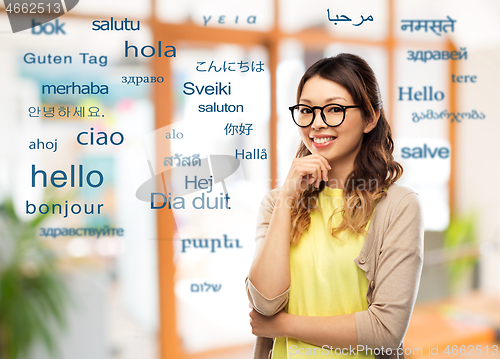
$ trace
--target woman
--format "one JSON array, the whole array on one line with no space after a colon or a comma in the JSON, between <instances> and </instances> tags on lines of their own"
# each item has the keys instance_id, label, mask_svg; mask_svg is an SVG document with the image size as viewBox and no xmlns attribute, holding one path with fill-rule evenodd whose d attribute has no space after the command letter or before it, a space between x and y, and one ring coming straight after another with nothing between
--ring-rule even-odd
<instances>
[{"instance_id":1,"label":"woman","mask_svg":"<svg viewBox=\"0 0 500 359\"><path fill-rule=\"evenodd\" d=\"M394 183L402 174L403 168L392 158L393 142L390 128L383 111L379 88L373 71L363 59L351 54L340 54L317 62L306 71L298 86L297 105L290 107L293 121L299 126L301 144L282 187L273 190L262 200L257 229L257 249L246 283L251 308L250 319L253 334L258 337L254 352L255 359L280 359L303 355L310 357L337 356L363 358L403 358L401 344L409 323L418 288L423 258L423 231L421 210L417 193Z\"/></svg>"}]
</instances>

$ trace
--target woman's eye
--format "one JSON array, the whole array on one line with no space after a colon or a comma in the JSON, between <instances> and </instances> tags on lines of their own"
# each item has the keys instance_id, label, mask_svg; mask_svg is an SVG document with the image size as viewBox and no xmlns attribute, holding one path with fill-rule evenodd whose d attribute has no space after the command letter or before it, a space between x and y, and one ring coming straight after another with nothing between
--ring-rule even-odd
<instances>
[{"instance_id":1,"label":"woman's eye","mask_svg":"<svg viewBox=\"0 0 500 359\"><path fill-rule=\"evenodd\" d=\"M299 110L299 112L303 114L307 114L311 113L311 109L310 109L306 107L301 107Z\"/></svg>"},{"instance_id":2,"label":"woman's eye","mask_svg":"<svg viewBox=\"0 0 500 359\"><path fill-rule=\"evenodd\" d=\"M330 110L330 112L337 113L342 112L342 108L335 106L333 106Z\"/></svg>"}]
</instances>

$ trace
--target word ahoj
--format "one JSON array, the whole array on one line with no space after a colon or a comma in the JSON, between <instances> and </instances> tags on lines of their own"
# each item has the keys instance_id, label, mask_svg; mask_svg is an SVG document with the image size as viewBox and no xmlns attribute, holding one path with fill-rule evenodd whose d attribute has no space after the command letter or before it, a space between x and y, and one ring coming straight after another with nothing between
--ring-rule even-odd
<instances>
[{"instance_id":1,"label":"word ahoj","mask_svg":"<svg viewBox=\"0 0 500 359\"><path fill-rule=\"evenodd\" d=\"M92 29L94 31L136 31L140 30L140 21L137 21L137 26L138 27L134 28L134 21L126 19L120 21L114 20L112 16L109 21L107 20L94 20L92 23L93 26ZM130 25L130 29L128 26L126 25ZM120 26L117 25L120 24Z\"/></svg>"},{"instance_id":2,"label":"word ahoj","mask_svg":"<svg viewBox=\"0 0 500 359\"><path fill-rule=\"evenodd\" d=\"M172 129L172 132L166 132L166 139L181 139L183 138L183 134L182 132L178 132L176 135L175 129Z\"/></svg>"},{"instance_id":3,"label":"word ahoj","mask_svg":"<svg viewBox=\"0 0 500 359\"><path fill-rule=\"evenodd\" d=\"M205 281L204 284L206 287L205 292L209 292L210 288L213 288L213 292L216 292L220 290L221 288L221 284L207 284ZM204 290L203 284L200 284L192 283L190 289L191 287L191 292L200 292L200 287L202 293Z\"/></svg>"},{"instance_id":4,"label":"word ahoj","mask_svg":"<svg viewBox=\"0 0 500 359\"><path fill-rule=\"evenodd\" d=\"M402 147L402 158L414 158L416 159L427 158L427 153L430 158L434 158L436 155L443 159L450 157L450 150L446 147L436 147L433 151L425 144L421 147L415 147L412 149L408 147Z\"/></svg>"},{"instance_id":5,"label":"word ahoj","mask_svg":"<svg viewBox=\"0 0 500 359\"><path fill-rule=\"evenodd\" d=\"M408 87L408 92L403 92L403 87L399 87L399 96L398 100L400 101L404 100L403 97L404 95L408 95L408 102L413 100L418 101L431 101L435 100L438 101L442 101L445 96L443 92L439 91L433 92L433 86L428 87L424 86L423 88L423 92L421 91L412 92L413 87Z\"/></svg>"},{"instance_id":6,"label":"word ahoj","mask_svg":"<svg viewBox=\"0 0 500 359\"><path fill-rule=\"evenodd\" d=\"M31 141L30 144L29 149L50 149L54 148L55 149L51 152L56 152L57 150L57 139L53 140L55 141L53 142L48 141L44 143L44 142L37 139L37 141L36 145L34 141ZM49 146L50 144L50 148Z\"/></svg>"},{"instance_id":7,"label":"word ahoj","mask_svg":"<svg viewBox=\"0 0 500 359\"><path fill-rule=\"evenodd\" d=\"M64 55L64 57L57 55L54 56L50 54L41 56L39 55L37 56L33 53L26 53L23 59L25 63L30 64L72 64L72 56L68 55ZM82 64L97 64L99 60L99 64L102 68L107 65L107 56L100 56L98 59L96 55L91 55L88 53L79 53L82 57ZM87 59L86 56L90 56Z\"/></svg>"},{"instance_id":8,"label":"word ahoj","mask_svg":"<svg viewBox=\"0 0 500 359\"><path fill-rule=\"evenodd\" d=\"M252 15L247 17L247 23L250 24L255 24L257 16ZM222 15L220 17L219 15L218 23L221 24L225 24L226 15ZM203 17L204 21L204 26L206 26L211 19L212 18L211 14L208 18L204 15ZM239 16L237 16L236 15L234 24L238 24L239 18Z\"/></svg>"},{"instance_id":9,"label":"word ahoj","mask_svg":"<svg viewBox=\"0 0 500 359\"><path fill-rule=\"evenodd\" d=\"M94 127L90 127L90 137L89 134L89 132L81 132L76 136L77 142L81 145L94 145ZM118 132L113 132L109 137L110 142L114 145L119 145L123 143L124 137L122 133ZM101 136L97 137L95 143L98 145L108 145L108 137L106 132L101 131L96 134ZM90 142L82 142L81 137L83 135L88 135L90 138ZM115 134L118 136L119 140L114 139Z\"/></svg>"},{"instance_id":10,"label":"word ahoj","mask_svg":"<svg viewBox=\"0 0 500 359\"><path fill-rule=\"evenodd\" d=\"M330 12L328 8L327 10L328 18L329 21L335 21L334 25L337 25L337 22L349 21L353 21L345 15L341 15L340 17L340 19L338 14L337 13L336 18L332 19L330 16ZM354 26L358 26L362 25L365 21L373 21L373 17L370 15L366 18L364 18L361 14L361 22L357 24L351 24Z\"/></svg>"},{"instance_id":11,"label":"word ahoj","mask_svg":"<svg viewBox=\"0 0 500 359\"><path fill-rule=\"evenodd\" d=\"M203 249L207 248L211 248L210 253L214 253L216 248L243 248L243 247L239 245L239 239L229 239L226 234L223 234L224 240L223 242L224 246L222 247L220 239L182 239L182 253L186 252L186 249L190 248ZM233 241L235 242L235 246L233 246ZM190 246L193 245L193 247Z\"/></svg>"},{"instance_id":12,"label":"word ahoj","mask_svg":"<svg viewBox=\"0 0 500 359\"><path fill-rule=\"evenodd\" d=\"M56 36L60 32L65 35L66 35L66 33L62 27L66 24L64 23L59 24L59 19L56 19L54 24L50 22L44 24L38 23L33 19L32 20L32 26L31 30L33 35L39 35L43 33L49 35L55 34ZM38 31L34 29L36 28L35 27L39 26L40 29ZM50 30L49 28L50 25Z\"/></svg>"},{"instance_id":13,"label":"word ahoj","mask_svg":"<svg viewBox=\"0 0 500 359\"><path fill-rule=\"evenodd\" d=\"M162 57L162 44L160 39L156 48L151 45L146 45L141 48L140 52L143 57L151 57L157 54L157 57ZM125 41L125 57L129 57L129 50L133 51L133 57L138 57L138 48L134 45L129 45L128 41ZM176 48L170 45L166 45L164 53L163 52L164 57L176 57ZM151 54L147 54L148 51Z\"/></svg>"}]
</instances>

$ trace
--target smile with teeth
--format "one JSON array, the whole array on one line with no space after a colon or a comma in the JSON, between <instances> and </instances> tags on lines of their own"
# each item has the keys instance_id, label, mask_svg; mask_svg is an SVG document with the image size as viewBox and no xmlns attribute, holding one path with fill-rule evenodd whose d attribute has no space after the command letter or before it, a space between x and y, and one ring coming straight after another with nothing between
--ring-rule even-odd
<instances>
[{"instance_id":1,"label":"smile with teeth","mask_svg":"<svg viewBox=\"0 0 500 359\"><path fill-rule=\"evenodd\" d=\"M331 137L314 138L311 139L314 141L314 142L320 144L328 142L333 140L337 137L333 137L333 136Z\"/></svg>"}]
</instances>

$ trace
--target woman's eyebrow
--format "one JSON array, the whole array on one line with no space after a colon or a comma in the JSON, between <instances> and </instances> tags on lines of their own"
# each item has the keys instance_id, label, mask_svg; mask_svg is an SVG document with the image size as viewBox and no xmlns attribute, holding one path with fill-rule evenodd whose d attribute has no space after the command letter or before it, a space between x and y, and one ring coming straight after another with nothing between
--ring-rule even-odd
<instances>
[{"instance_id":1,"label":"woman's eyebrow","mask_svg":"<svg viewBox=\"0 0 500 359\"><path fill-rule=\"evenodd\" d=\"M329 98L325 100L325 104L326 103L336 100L342 100L347 101L342 97L338 96L334 96L334 97ZM312 102L310 100L301 98L299 101L300 102L305 102L311 104Z\"/></svg>"}]
</instances>

